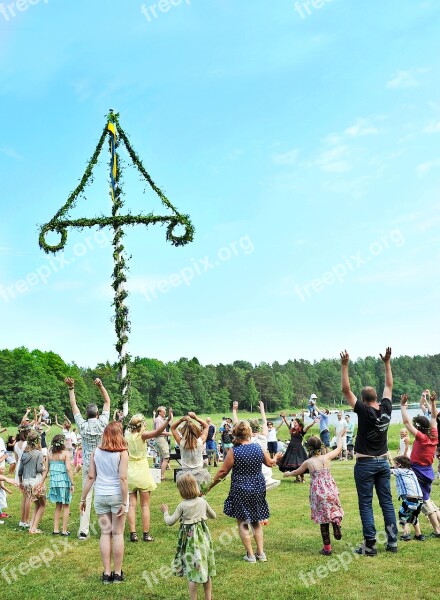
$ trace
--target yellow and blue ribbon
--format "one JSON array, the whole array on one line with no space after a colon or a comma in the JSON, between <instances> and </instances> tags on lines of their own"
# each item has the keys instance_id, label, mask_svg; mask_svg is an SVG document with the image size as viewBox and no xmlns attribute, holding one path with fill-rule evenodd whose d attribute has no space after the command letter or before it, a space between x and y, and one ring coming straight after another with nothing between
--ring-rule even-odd
<instances>
[{"instance_id":1,"label":"yellow and blue ribbon","mask_svg":"<svg viewBox=\"0 0 440 600\"><path fill-rule=\"evenodd\" d=\"M115 201L117 186L116 180L117 178L117 164L116 151L117 131L116 126L113 122L109 121L108 124L108 130L110 134L111 153L110 172L111 188L111 192L112 200Z\"/></svg>"}]
</instances>

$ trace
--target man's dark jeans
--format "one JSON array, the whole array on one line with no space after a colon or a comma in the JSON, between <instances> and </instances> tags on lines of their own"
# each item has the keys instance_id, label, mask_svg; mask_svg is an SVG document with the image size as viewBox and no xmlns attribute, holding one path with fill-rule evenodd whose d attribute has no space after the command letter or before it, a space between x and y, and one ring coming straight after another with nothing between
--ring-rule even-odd
<instances>
[{"instance_id":1,"label":"man's dark jeans","mask_svg":"<svg viewBox=\"0 0 440 600\"><path fill-rule=\"evenodd\" d=\"M396 518L391 494L390 483L390 468L386 458L373 458L369 459L357 460L354 469L354 475L358 496L359 510L363 528L363 535L365 540L376 540L376 531L372 504L373 498L373 489L374 487L383 513L388 546L397 546L397 531Z\"/></svg>"}]
</instances>

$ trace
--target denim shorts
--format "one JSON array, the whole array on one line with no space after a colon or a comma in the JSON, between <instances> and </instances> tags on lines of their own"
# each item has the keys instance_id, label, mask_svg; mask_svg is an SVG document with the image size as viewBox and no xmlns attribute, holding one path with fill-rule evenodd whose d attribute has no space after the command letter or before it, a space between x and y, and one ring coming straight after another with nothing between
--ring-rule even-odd
<instances>
[{"instance_id":1,"label":"denim shorts","mask_svg":"<svg viewBox=\"0 0 440 600\"><path fill-rule=\"evenodd\" d=\"M122 498L121 494L113 495L95 495L94 502L94 507L97 514L103 514L110 513L117 514L119 511L122 502ZM128 502L126 498L125 512L129 511L128 510Z\"/></svg>"},{"instance_id":2,"label":"denim shorts","mask_svg":"<svg viewBox=\"0 0 440 600\"><path fill-rule=\"evenodd\" d=\"M330 447L330 434L328 430L326 430L320 433L320 438L322 442L326 448Z\"/></svg>"}]
</instances>

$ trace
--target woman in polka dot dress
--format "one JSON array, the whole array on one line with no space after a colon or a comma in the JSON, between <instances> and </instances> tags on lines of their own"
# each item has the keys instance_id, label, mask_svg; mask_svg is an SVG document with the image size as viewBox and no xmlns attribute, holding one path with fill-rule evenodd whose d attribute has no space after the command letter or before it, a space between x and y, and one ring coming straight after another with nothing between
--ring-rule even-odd
<instances>
[{"instance_id":1,"label":"woman in polka dot dress","mask_svg":"<svg viewBox=\"0 0 440 600\"><path fill-rule=\"evenodd\" d=\"M208 491L222 480L232 470L231 486L229 494L224 504L224 513L228 516L236 518L241 539L246 550L245 561L254 563L258 560L263 562L267 560L263 547L263 529L260 522L269 518L269 510L266 500L266 490L265 481L261 469L263 463L271 467L275 465L279 455L271 459L269 454L263 451L260 446L251 441L252 432L249 423L241 421L233 428L234 448L227 454L222 466L216 474L207 490ZM256 543L257 553L253 552L251 532Z\"/></svg>"}]
</instances>

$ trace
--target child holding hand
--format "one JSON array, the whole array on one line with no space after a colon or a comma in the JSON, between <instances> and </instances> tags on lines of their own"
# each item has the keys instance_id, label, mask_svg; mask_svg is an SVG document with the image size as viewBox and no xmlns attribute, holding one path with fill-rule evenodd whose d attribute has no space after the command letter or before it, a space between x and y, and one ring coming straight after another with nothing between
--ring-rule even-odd
<instances>
[{"instance_id":1,"label":"child holding hand","mask_svg":"<svg viewBox=\"0 0 440 600\"><path fill-rule=\"evenodd\" d=\"M311 519L320 525L323 547L319 552L324 555L331 555L331 548L329 526L331 522L335 539L340 540L342 536L341 529L341 521L344 515L339 499L339 492L335 482L330 472L330 465L332 460L340 455L346 430L344 429L338 433L336 449L321 456L321 449L322 443L319 437L313 436L307 440L306 446L309 451L309 458L302 463L296 470L284 473L284 477L303 475L308 470L310 474L310 495Z\"/></svg>"},{"instance_id":2,"label":"child holding hand","mask_svg":"<svg viewBox=\"0 0 440 600\"><path fill-rule=\"evenodd\" d=\"M186 576L188 580L190 600L197 600L197 584L203 583L205 600L212 600L212 582L211 577L216 575L213 545L207 523L208 518L216 518L216 514L209 505L205 498L199 496L200 492L196 479L192 474L188 473L180 477L177 482L177 486L183 500L177 507L173 514L169 516L167 504L162 504L160 508L164 515L165 524L172 526L180 519L180 525L176 556L173 565L173 571L176 576Z\"/></svg>"}]
</instances>

